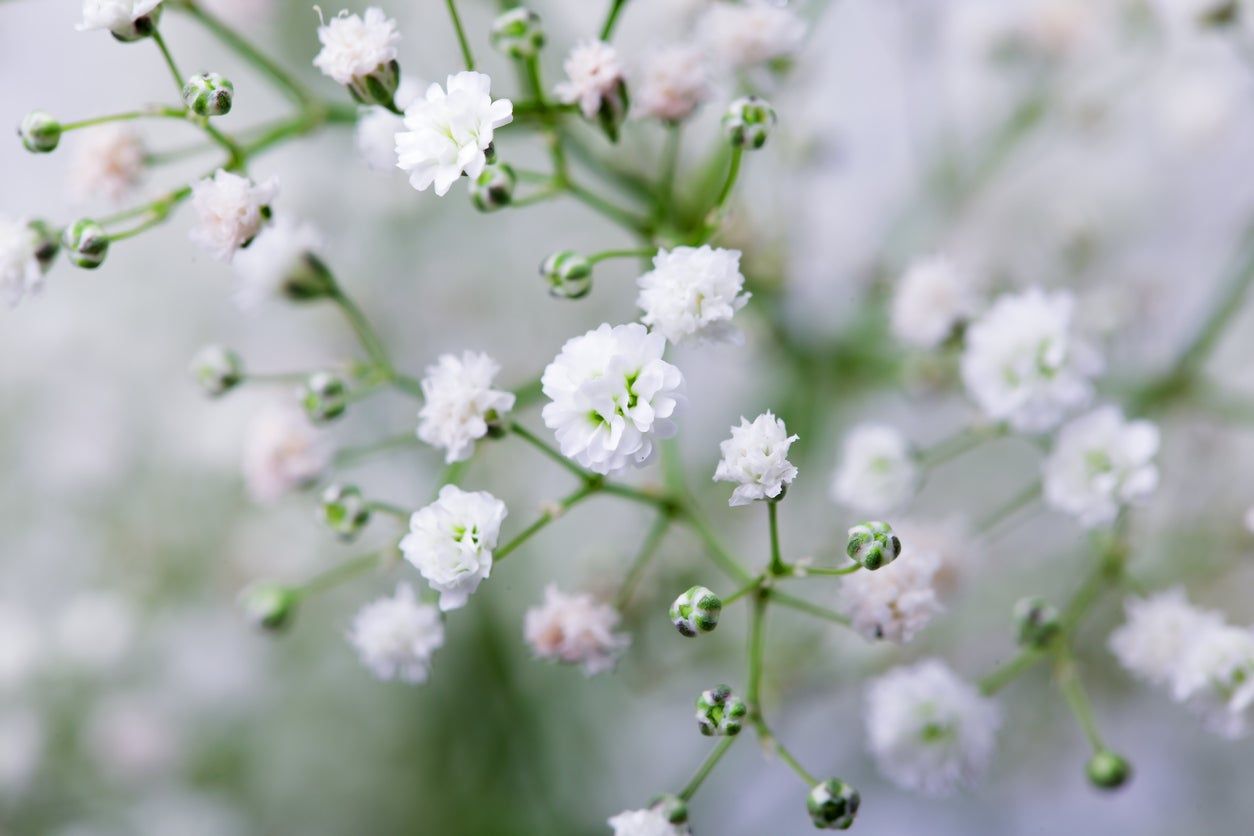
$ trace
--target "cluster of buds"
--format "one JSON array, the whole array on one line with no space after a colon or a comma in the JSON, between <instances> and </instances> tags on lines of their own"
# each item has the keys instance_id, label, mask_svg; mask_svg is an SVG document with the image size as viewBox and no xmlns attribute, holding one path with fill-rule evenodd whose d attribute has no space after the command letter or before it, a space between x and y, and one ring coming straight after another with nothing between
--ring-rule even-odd
<instances>
[{"instance_id":1,"label":"cluster of buds","mask_svg":"<svg viewBox=\"0 0 1254 836\"><path fill-rule=\"evenodd\" d=\"M310 420L316 423L326 423L339 417L346 411L348 403L348 388L343 378L332 372L319 371L308 376L300 391L300 402Z\"/></svg>"},{"instance_id":2,"label":"cluster of buds","mask_svg":"<svg viewBox=\"0 0 1254 836\"><path fill-rule=\"evenodd\" d=\"M500 52L512 58L520 60L528 60L537 56L545 44L546 38L540 16L532 10L521 7L515 7L496 18L491 27L490 38L492 45Z\"/></svg>"},{"instance_id":3,"label":"cluster of buds","mask_svg":"<svg viewBox=\"0 0 1254 836\"><path fill-rule=\"evenodd\" d=\"M221 345L210 345L201 349L192 360L190 371L200 388L210 397L218 397L232 390L242 382L244 374L243 361L236 353Z\"/></svg>"},{"instance_id":4,"label":"cluster of buds","mask_svg":"<svg viewBox=\"0 0 1254 836\"><path fill-rule=\"evenodd\" d=\"M893 562L901 553L901 543L889 524L879 521L870 521L855 526L849 529L846 550L847 555L868 570L874 570Z\"/></svg>"},{"instance_id":5,"label":"cluster of buds","mask_svg":"<svg viewBox=\"0 0 1254 836\"><path fill-rule=\"evenodd\" d=\"M680 634L686 637L694 637L701 633L710 633L717 627L722 608L722 601L717 595L707 588L698 585L690 588L679 596L671 605L669 613L672 622Z\"/></svg>"},{"instance_id":6,"label":"cluster of buds","mask_svg":"<svg viewBox=\"0 0 1254 836\"><path fill-rule=\"evenodd\" d=\"M745 702L734 694L728 685L719 684L715 688L704 690L696 700L696 717L701 734L708 736L735 736L741 732L744 721L748 714L748 708Z\"/></svg>"},{"instance_id":7,"label":"cluster of buds","mask_svg":"<svg viewBox=\"0 0 1254 836\"><path fill-rule=\"evenodd\" d=\"M299 599L299 592L291 587L267 581L260 581L246 588L240 595L240 604L251 622L262 629L273 630L283 629L290 622L295 613Z\"/></svg>"},{"instance_id":8,"label":"cluster of buds","mask_svg":"<svg viewBox=\"0 0 1254 836\"><path fill-rule=\"evenodd\" d=\"M320 509L321 520L343 540L352 540L369 522L372 512L356 486L335 484L328 487L322 495Z\"/></svg>"},{"instance_id":9,"label":"cluster of buds","mask_svg":"<svg viewBox=\"0 0 1254 836\"><path fill-rule=\"evenodd\" d=\"M1028 597L1020 600L1014 605L1013 616L1017 632L1017 640L1021 646L1040 649L1046 647L1061 632L1061 622L1059 610L1040 597Z\"/></svg>"},{"instance_id":10,"label":"cluster of buds","mask_svg":"<svg viewBox=\"0 0 1254 836\"><path fill-rule=\"evenodd\" d=\"M229 80L216 73L201 73L188 79L182 90L182 99L187 108L197 115L204 117L211 117L225 115L232 109L234 86Z\"/></svg>"},{"instance_id":11,"label":"cluster of buds","mask_svg":"<svg viewBox=\"0 0 1254 836\"><path fill-rule=\"evenodd\" d=\"M74 265L84 269L95 269L104 262L109 248L110 240L105 230L95 221L88 219L79 219L66 228L63 234L62 243L66 251L67 257Z\"/></svg>"},{"instance_id":12,"label":"cluster of buds","mask_svg":"<svg viewBox=\"0 0 1254 836\"><path fill-rule=\"evenodd\" d=\"M540 265L540 273L549 285L549 292L554 297L568 299L576 299L584 297L591 291L593 264L584 256L569 250L562 250L548 256Z\"/></svg>"},{"instance_id":13,"label":"cluster of buds","mask_svg":"<svg viewBox=\"0 0 1254 836\"><path fill-rule=\"evenodd\" d=\"M747 150L757 150L764 146L777 120L776 112L766 100L753 96L738 99L732 102L722 120L723 127L732 145Z\"/></svg>"},{"instance_id":14,"label":"cluster of buds","mask_svg":"<svg viewBox=\"0 0 1254 836\"><path fill-rule=\"evenodd\" d=\"M838 779L832 778L817 784L810 791L807 798L807 808L815 828L845 830L852 826L860 805L860 795L853 787Z\"/></svg>"},{"instance_id":15,"label":"cluster of buds","mask_svg":"<svg viewBox=\"0 0 1254 836\"><path fill-rule=\"evenodd\" d=\"M58 147L63 131L61 123L51 115L43 111L32 111L23 118L18 128L18 134L24 148L33 153L50 153Z\"/></svg>"},{"instance_id":16,"label":"cluster of buds","mask_svg":"<svg viewBox=\"0 0 1254 836\"><path fill-rule=\"evenodd\" d=\"M495 162L487 164L480 175L472 179L470 185L470 194L473 205L480 211L489 212L506 207L512 202L517 180L514 170L507 164L500 162Z\"/></svg>"},{"instance_id":17,"label":"cluster of buds","mask_svg":"<svg viewBox=\"0 0 1254 836\"><path fill-rule=\"evenodd\" d=\"M1086 772L1091 784L1106 791L1120 788L1131 778L1132 772L1131 766L1126 759L1110 751L1104 749L1095 753L1087 763Z\"/></svg>"}]
</instances>

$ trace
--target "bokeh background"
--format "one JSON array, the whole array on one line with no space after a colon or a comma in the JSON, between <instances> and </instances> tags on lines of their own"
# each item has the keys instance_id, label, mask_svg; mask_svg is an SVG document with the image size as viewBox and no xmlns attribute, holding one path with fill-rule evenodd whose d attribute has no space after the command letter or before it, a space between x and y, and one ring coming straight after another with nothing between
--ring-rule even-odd
<instances>
[{"instance_id":1,"label":"bokeh background","mask_svg":"<svg viewBox=\"0 0 1254 836\"><path fill-rule=\"evenodd\" d=\"M612 593L648 524L644 511L598 498L544 531L455 614L429 684L415 688L371 680L343 639L354 610L412 571L367 577L310 602L283 636L255 633L235 607L236 593L254 577L298 580L359 551L336 543L315 519L310 494L264 509L248 501L238 469L245 426L260 406L288 392L254 387L208 403L187 377L187 361L206 342L230 344L257 370L310 369L355 355L354 339L332 309L276 309L245 317L232 305L230 271L189 245L186 208L160 229L117 247L96 273L57 265L44 294L1 317L0 363L0 833L68 836L406 833L498 836L605 833L604 818L682 784L708 749L691 720L692 696L717 681L741 682L744 616L734 608L700 645L677 639L664 611L691 582L725 586L685 530L672 531L626 619L635 642L616 674L592 679L530 660L520 622L547 582ZM679 445L701 502L742 554L765 560L765 518L725 508L725 488L705 487L730 423L772 407L802 436L793 459L802 471L781 511L785 546L793 554L828 552L854 518L826 497L842 433L860 419L890 420L921 444L945 437L972 417L947 361L914 357L892 344L882 312L886 289L913 257L943 250L993 289L1036 283L1076 290L1086 326L1105 340L1112 396L1168 363L1213 298L1254 217L1254 28L1205 33L1138 0L837 0L796 4L814 23L807 46L788 73L753 80L778 106L782 130L748 165L726 240L743 248L755 292L745 348L687 348L676 355L691 387ZM1007 714L994 774L978 789L944 801L919 800L881 779L866 753L860 710L867 675L933 653L975 678L1012 653L1009 606L1023 594L1068 595L1091 559L1076 525L1037 506L963 551L966 567L942 617L909 647L880 647L786 611L772 612L765 702L778 734L815 773L839 775L863 791L860 833L1249 833L1254 814L1252 749L1205 734L1186 713L1118 672L1103 642L1121 609L1114 595L1094 611L1078 647L1104 735L1136 765L1136 780L1120 794L1100 795L1083 780L1084 742L1042 670L1030 673L1000 696ZM412 191L399 173L373 173L355 156L350 129L333 128L265 155L252 170L281 180L279 210L313 220L328 236L328 259L411 373L445 351L478 348L501 360L508 384L531 380L570 335L635 317L632 263L603 264L591 298L568 304L547 297L534 267L555 248L591 251L629 243L623 234L571 201L480 216L457 188L445 200ZM1164 416L1163 486L1152 506L1135 514L1133 572L1151 586L1185 582L1193 598L1244 624L1254 619L1254 540L1241 521L1254 496L1250 412L1233 407L1221 418L1187 405ZM0 116L12 124L36 107L72 119L170 98L157 50L75 30L80 5L72 0L0 1ZM746 739L736 746L692 804L700 833L787 836L812 832L797 779ZM941 467L910 509L917 525L976 518L1033 478L1040 451L1008 439ZM341 94L311 68L317 18L307 2L206 0L330 98ZM0 143L0 214L68 219L91 210L70 199L66 153L32 157L15 141ZM478 456L464 484L501 495L515 525L568 488L568 475L506 441ZM220 71L235 80L238 106L221 124L232 129L282 113L282 100L183 16L169 13L164 29L184 68ZM433 80L460 66L442 3L382 3L401 22L404 73ZM437 452L413 447L358 466L345 476L402 505L423 504L442 465ZM680 38L701 0L631 0L616 41L629 62L649 46ZM329 432L340 446L413 429L414 403L388 393L356 408ZM563 52L602 20L604 3L536 0L551 32L546 71L555 80ZM1242 313L1206 372L1237 400L1254 394L1250 315ZM688 131L680 180L690 192L717 138L717 116L729 88ZM495 3L463 0L463 12L486 70L512 91L507 64L485 42ZM647 173L655 166L661 131L643 123L629 129L615 159ZM499 144L510 160L542 166L543 152L525 132L505 131ZM155 195L198 174L200 160L152 171L144 190ZM154 149L187 140L179 126L143 126ZM362 544L388 543L395 524L378 519Z\"/></svg>"}]
</instances>

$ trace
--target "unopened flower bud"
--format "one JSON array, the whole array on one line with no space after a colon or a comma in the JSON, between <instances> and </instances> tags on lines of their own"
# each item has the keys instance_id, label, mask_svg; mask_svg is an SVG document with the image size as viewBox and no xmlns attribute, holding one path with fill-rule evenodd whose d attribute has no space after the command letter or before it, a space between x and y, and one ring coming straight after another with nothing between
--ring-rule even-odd
<instances>
[{"instance_id":1,"label":"unopened flower bud","mask_svg":"<svg viewBox=\"0 0 1254 836\"><path fill-rule=\"evenodd\" d=\"M869 521L849 529L846 550L848 556L870 570L875 570L894 561L899 556L901 549L901 542L887 523L878 521Z\"/></svg>"},{"instance_id":2,"label":"unopened flower bud","mask_svg":"<svg viewBox=\"0 0 1254 836\"><path fill-rule=\"evenodd\" d=\"M480 175L472 180L470 186L470 195L473 203L479 211L488 212L508 206L512 201L516 183L516 175L511 167L504 163L493 163L485 166Z\"/></svg>"},{"instance_id":3,"label":"unopened flower bud","mask_svg":"<svg viewBox=\"0 0 1254 836\"><path fill-rule=\"evenodd\" d=\"M663 794L654 799L650 806L664 817L670 824L681 825L686 823L688 819L688 808L686 802L681 798L673 794Z\"/></svg>"},{"instance_id":4,"label":"unopened flower bud","mask_svg":"<svg viewBox=\"0 0 1254 836\"><path fill-rule=\"evenodd\" d=\"M860 795L854 788L840 780L832 778L815 785L807 796L807 809L816 828L846 830L853 824L860 805Z\"/></svg>"},{"instance_id":5,"label":"unopened flower bud","mask_svg":"<svg viewBox=\"0 0 1254 836\"><path fill-rule=\"evenodd\" d=\"M603 95L600 107L596 115L598 124L611 142L617 143L620 135L620 129L630 109L630 99L625 81L620 79L611 91Z\"/></svg>"},{"instance_id":6,"label":"unopened flower bud","mask_svg":"<svg viewBox=\"0 0 1254 836\"><path fill-rule=\"evenodd\" d=\"M110 28L110 32L116 40L126 43L137 41L150 36L157 30L157 25L163 8L162 4L157 4L147 13L119 23ZM100 4L107 6L112 4Z\"/></svg>"},{"instance_id":7,"label":"unopened flower bud","mask_svg":"<svg viewBox=\"0 0 1254 836\"><path fill-rule=\"evenodd\" d=\"M1028 597L1020 600L1014 605L1013 616L1016 625L1019 644L1028 647L1041 648L1049 644L1061 629L1059 610L1040 597Z\"/></svg>"},{"instance_id":8,"label":"unopened flower bud","mask_svg":"<svg viewBox=\"0 0 1254 836\"><path fill-rule=\"evenodd\" d=\"M80 219L71 224L63 233L63 243L69 260L76 266L86 269L95 269L103 263L109 248L109 238L104 229L95 221L88 219Z\"/></svg>"},{"instance_id":9,"label":"unopened flower bud","mask_svg":"<svg viewBox=\"0 0 1254 836\"><path fill-rule=\"evenodd\" d=\"M379 65L375 70L363 76L356 76L347 84L347 88L354 99L363 104L395 109L394 97L399 84L400 70L399 64L396 59Z\"/></svg>"},{"instance_id":10,"label":"unopened flower bud","mask_svg":"<svg viewBox=\"0 0 1254 836\"><path fill-rule=\"evenodd\" d=\"M210 345L201 349L195 356L191 365L191 373L203 391L210 397L218 397L235 388L243 379L243 364L241 358L234 352L220 345Z\"/></svg>"},{"instance_id":11,"label":"unopened flower bud","mask_svg":"<svg viewBox=\"0 0 1254 836\"><path fill-rule=\"evenodd\" d=\"M767 101L757 97L750 96L734 100L722 120L723 126L733 146L751 150L760 149L766 142L777 120L776 112Z\"/></svg>"},{"instance_id":12,"label":"unopened flower bud","mask_svg":"<svg viewBox=\"0 0 1254 836\"><path fill-rule=\"evenodd\" d=\"M357 487L350 485L331 485L323 492L320 512L324 523L342 539L349 540L356 536L369 522L371 515L370 510Z\"/></svg>"},{"instance_id":13,"label":"unopened flower bud","mask_svg":"<svg viewBox=\"0 0 1254 836\"><path fill-rule=\"evenodd\" d=\"M733 694L729 686L720 684L714 688L703 691L696 701L696 716L701 734L708 736L733 736L739 734L743 727L744 720L748 714L748 708L744 701Z\"/></svg>"},{"instance_id":14,"label":"unopened flower bud","mask_svg":"<svg viewBox=\"0 0 1254 836\"><path fill-rule=\"evenodd\" d=\"M182 90L182 98L185 105L195 114L208 117L225 115L232 109L234 88L232 82L217 73L201 73L188 79Z\"/></svg>"},{"instance_id":15,"label":"unopened flower bud","mask_svg":"<svg viewBox=\"0 0 1254 836\"><path fill-rule=\"evenodd\" d=\"M1087 776L1092 784L1101 789L1110 790L1116 789L1122 786L1131 778L1132 770L1127 760L1120 756L1107 750L1101 750L1093 755L1087 764L1086 769Z\"/></svg>"},{"instance_id":16,"label":"unopened flower bud","mask_svg":"<svg viewBox=\"0 0 1254 836\"><path fill-rule=\"evenodd\" d=\"M592 264L586 257L569 250L564 250L552 254L543 261L539 271L549 284L550 294L558 298L577 299L587 295L591 291Z\"/></svg>"},{"instance_id":17,"label":"unopened flower bud","mask_svg":"<svg viewBox=\"0 0 1254 836\"><path fill-rule=\"evenodd\" d=\"M18 129L18 134L24 147L32 153L49 153L57 148L63 131L61 123L48 113L41 111L32 111L23 118Z\"/></svg>"},{"instance_id":18,"label":"unopened flower bud","mask_svg":"<svg viewBox=\"0 0 1254 836\"><path fill-rule=\"evenodd\" d=\"M336 419L344 413L348 404L348 388L341 376L328 372L315 372L308 377L300 392L301 403L308 417L315 423L324 423Z\"/></svg>"},{"instance_id":19,"label":"unopened flower bud","mask_svg":"<svg viewBox=\"0 0 1254 836\"><path fill-rule=\"evenodd\" d=\"M269 630L279 630L288 624L295 613L299 598L297 591L290 587L272 582L258 582L246 588L240 597L240 604L251 621L259 627Z\"/></svg>"},{"instance_id":20,"label":"unopened flower bud","mask_svg":"<svg viewBox=\"0 0 1254 836\"><path fill-rule=\"evenodd\" d=\"M681 635L688 637L694 637L701 633L710 633L717 627L722 607L722 600L709 589L701 586L693 586L677 598L670 607L669 614L672 622Z\"/></svg>"},{"instance_id":21,"label":"unopened flower bud","mask_svg":"<svg viewBox=\"0 0 1254 836\"><path fill-rule=\"evenodd\" d=\"M492 45L499 51L512 58L519 59L534 58L545 44L546 39L540 16L534 11L521 7L515 7L496 18L492 25L490 37Z\"/></svg>"},{"instance_id":22,"label":"unopened flower bud","mask_svg":"<svg viewBox=\"0 0 1254 836\"><path fill-rule=\"evenodd\" d=\"M50 269L60 248L60 241L56 230L44 220L33 220L28 222L27 226L37 237L38 242L35 252L35 257L41 269L45 274Z\"/></svg>"}]
</instances>

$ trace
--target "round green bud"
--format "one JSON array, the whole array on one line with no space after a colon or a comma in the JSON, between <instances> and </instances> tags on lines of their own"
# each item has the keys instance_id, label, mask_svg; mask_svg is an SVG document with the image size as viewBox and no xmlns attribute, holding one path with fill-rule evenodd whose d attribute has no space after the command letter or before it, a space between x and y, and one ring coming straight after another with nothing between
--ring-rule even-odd
<instances>
[{"instance_id":1,"label":"round green bud","mask_svg":"<svg viewBox=\"0 0 1254 836\"><path fill-rule=\"evenodd\" d=\"M1042 648L1049 644L1059 633L1061 629L1060 615L1059 610L1040 597L1028 597L1020 600L1014 605L1013 616L1017 631L1017 638L1020 645L1027 647Z\"/></svg>"},{"instance_id":2,"label":"round green bud","mask_svg":"<svg viewBox=\"0 0 1254 836\"><path fill-rule=\"evenodd\" d=\"M670 823L676 825L681 825L686 823L688 819L688 807L684 800L673 794L664 794L657 797L651 802L650 807L658 812Z\"/></svg>"},{"instance_id":3,"label":"round green bud","mask_svg":"<svg viewBox=\"0 0 1254 836\"><path fill-rule=\"evenodd\" d=\"M832 778L815 785L807 796L807 809L816 828L844 830L849 828L853 823L860 805L860 795L854 788L840 780Z\"/></svg>"},{"instance_id":4,"label":"round green bud","mask_svg":"<svg viewBox=\"0 0 1254 836\"><path fill-rule=\"evenodd\" d=\"M293 588L272 582L264 581L250 585L240 596L240 603L251 622L257 626L269 630L279 630L286 626L294 615L299 601L299 595Z\"/></svg>"},{"instance_id":5,"label":"round green bud","mask_svg":"<svg viewBox=\"0 0 1254 836\"><path fill-rule=\"evenodd\" d=\"M733 100L722 120L723 128L733 146L749 150L759 150L766 142L777 120L776 113L769 103L763 99L753 96Z\"/></svg>"},{"instance_id":6,"label":"round green bud","mask_svg":"<svg viewBox=\"0 0 1254 836\"><path fill-rule=\"evenodd\" d=\"M200 116L211 117L225 115L232 109L234 88L232 82L217 73L201 73L188 79L182 90L182 98L185 105L194 113Z\"/></svg>"},{"instance_id":7,"label":"round green bud","mask_svg":"<svg viewBox=\"0 0 1254 836\"><path fill-rule=\"evenodd\" d=\"M869 570L874 570L894 561L901 553L901 542L887 523L878 521L869 521L849 528L846 550L848 556Z\"/></svg>"},{"instance_id":8,"label":"round green bud","mask_svg":"<svg viewBox=\"0 0 1254 836\"><path fill-rule=\"evenodd\" d=\"M548 283L550 294L558 298L573 299L581 298L590 292L592 281L592 263L585 257L568 249L551 254L540 265L540 273Z\"/></svg>"},{"instance_id":9,"label":"round green bud","mask_svg":"<svg viewBox=\"0 0 1254 836\"><path fill-rule=\"evenodd\" d=\"M205 394L211 397L218 397L234 389L243 380L243 363L238 354L221 345L209 345L201 349L194 357L190 369L192 375Z\"/></svg>"},{"instance_id":10,"label":"round green bud","mask_svg":"<svg viewBox=\"0 0 1254 836\"><path fill-rule=\"evenodd\" d=\"M23 146L32 153L49 153L57 148L63 131L62 124L49 114L42 111L34 111L27 114L22 120L18 129L18 134Z\"/></svg>"},{"instance_id":11,"label":"round green bud","mask_svg":"<svg viewBox=\"0 0 1254 836\"><path fill-rule=\"evenodd\" d=\"M79 219L64 230L62 242L71 263L83 269L95 269L103 263L109 248L109 237L103 228L91 219Z\"/></svg>"},{"instance_id":12,"label":"round green bud","mask_svg":"<svg viewBox=\"0 0 1254 836\"><path fill-rule=\"evenodd\" d=\"M399 84L400 70L398 62L394 60L380 65L366 75L354 77L346 87L355 100L364 105L378 106L394 109L394 97Z\"/></svg>"},{"instance_id":13,"label":"round green bud","mask_svg":"<svg viewBox=\"0 0 1254 836\"><path fill-rule=\"evenodd\" d=\"M704 736L733 736L742 732L744 721L748 714L748 708L744 701L734 695L729 686L721 684L702 692L696 701L696 717L699 729Z\"/></svg>"},{"instance_id":14,"label":"round green bud","mask_svg":"<svg viewBox=\"0 0 1254 836\"><path fill-rule=\"evenodd\" d=\"M346 411L348 403L348 386L339 375L329 372L315 372L308 377L302 387L300 394L300 401L306 413L314 423L323 423L331 421L339 417Z\"/></svg>"},{"instance_id":15,"label":"round green bud","mask_svg":"<svg viewBox=\"0 0 1254 836\"><path fill-rule=\"evenodd\" d=\"M57 232L47 221L33 220L27 223L28 229L36 236L37 242L35 257L44 273L48 272L51 267L60 248L60 240Z\"/></svg>"},{"instance_id":16,"label":"round green bud","mask_svg":"<svg viewBox=\"0 0 1254 836\"><path fill-rule=\"evenodd\" d=\"M157 29L157 25L160 18L163 6L159 4L148 13L130 21L126 21L112 28L111 33L116 40L126 43L134 42L151 36Z\"/></svg>"},{"instance_id":17,"label":"round green bud","mask_svg":"<svg viewBox=\"0 0 1254 836\"><path fill-rule=\"evenodd\" d=\"M546 39L540 16L532 10L521 7L516 7L495 18L491 28L490 39L493 46L502 53L514 59L527 59L534 58L544 46Z\"/></svg>"},{"instance_id":18,"label":"round green bud","mask_svg":"<svg viewBox=\"0 0 1254 836\"><path fill-rule=\"evenodd\" d=\"M485 166L480 175L472 180L470 186L470 196L475 207L481 212L490 212L508 206L512 201L516 184L516 176L512 167L504 163L493 163Z\"/></svg>"},{"instance_id":19,"label":"round green bud","mask_svg":"<svg viewBox=\"0 0 1254 836\"><path fill-rule=\"evenodd\" d=\"M678 597L670 607L669 614L672 622L681 635L688 637L694 637L701 633L709 633L716 629L722 609L722 601L714 592L702 586L693 586Z\"/></svg>"},{"instance_id":20,"label":"round green bud","mask_svg":"<svg viewBox=\"0 0 1254 836\"><path fill-rule=\"evenodd\" d=\"M1118 789L1129 781L1132 774L1132 768L1126 759L1112 752L1102 749L1091 757L1086 766L1086 772L1089 780L1094 786L1106 790Z\"/></svg>"},{"instance_id":21,"label":"round green bud","mask_svg":"<svg viewBox=\"0 0 1254 836\"><path fill-rule=\"evenodd\" d=\"M371 512L360 491L355 485L330 485L323 493L320 508L320 515L324 523L342 539L349 540L357 536L370 520Z\"/></svg>"}]
</instances>

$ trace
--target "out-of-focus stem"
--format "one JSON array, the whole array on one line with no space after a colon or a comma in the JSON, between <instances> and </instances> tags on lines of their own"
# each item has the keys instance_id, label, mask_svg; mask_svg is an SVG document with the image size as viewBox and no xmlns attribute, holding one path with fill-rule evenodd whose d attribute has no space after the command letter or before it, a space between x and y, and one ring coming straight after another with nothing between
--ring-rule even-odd
<instances>
[{"instance_id":1,"label":"out-of-focus stem","mask_svg":"<svg viewBox=\"0 0 1254 836\"><path fill-rule=\"evenodd\" d=\"M677 796L687 802L691 799L720 760L737 738L736 736L725 736L713 749L702 763L692 778Z\"/></svg>"},{"instance_id":2,"label":"out-of-focus stem","mask_svg":"<svg viewBox=\"0 0 1254 836\"><path fill-rule=\"evenodd\" d=\"M642 545L631 565L616 597L615 606L620 611L624 610L629 603L643 573L657 552L659 546L671 522L671 516L659 512Z\"/></svg>"},{"instance_id":3,"label":"out-of-focus stem","mask_svg":"<svg viewBox=\"0 0 1254 836\"><path fill-rule=\"evenodd\" d=\"M456 0L446 0L447 8L455 30L460 49L462 53L466 69L472 71L476 69L474 57L457 9Z\"/></svg>"},{"instance_id":4,"label":"out-of-focus stem","mask_svg":"<svg viewBox=\"0 0 1254 836\"><path fill-rule=\"evenodd\" d=\"M559 502L556 508L543 512L539 518L512 539L495 551L493 557L495 562L501 561L541 530L568 510L594 493L599 489L596 485L585 484Z\"/></svg>"}]
</instances>

